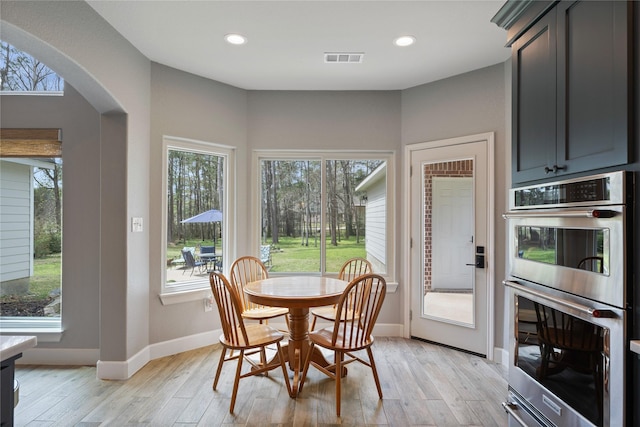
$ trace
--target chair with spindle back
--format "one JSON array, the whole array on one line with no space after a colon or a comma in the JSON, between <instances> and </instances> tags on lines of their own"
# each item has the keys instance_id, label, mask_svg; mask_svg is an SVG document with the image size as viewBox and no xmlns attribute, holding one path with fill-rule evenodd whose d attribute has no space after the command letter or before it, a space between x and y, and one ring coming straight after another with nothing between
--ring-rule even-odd
<instances>
[{"instance_id":1,"label":"chair with spindle back","mask_svg":"<svg viewBox=\"0 0 640 427\"><path fill-rule=\"evenodd\" d=\"M270 319L281 316L285 316L285 321L288 325L288 308L263 306L249 301L244 291L244 286L251 282L268 278L268 273L267 269L260 259L252 256L242 256L234 261L230 270L230 275L231 283L234 287L240 296L242 301L242 316L246 319L257 320L261 323L266 322Z\"/></svg>"},{"instance_id":2,"label":"chair with spindle back","mask_svg":"<svg viewBox=\"0 0 640 427\"><path fill-rule=\"evenodd\" d=\"M267 325L261 324L253 324L245 325L242 315L242 308L240 298L236 290L221 273L211 272L210 277L211 289L217 304L223 332L219 339L222 346L222 350L213 385L214 391L216 389L224 362L236 359L238 360L230 406L230 413L233 413L240 379L259 374L281 367L289 394L292 397L292 391L285 362L285 357L279 342L285 337L282 333ZM278 357L274 359L279 363L266 364L266 347L274 344L277 346ZM253 366L248 372L242 375L242 366L245 359ZM260 352L260 362L256 363L247 356ZM230 356L226 358L227 350L231 350ZM239 354L233 354L239 350Z\"/></svg>"},{"instance_id":3,"label":"chair with spindle back","mask_svg":"<svg viewBox=\"0 0 640 427\"><path fill-rule=\"evenodd\" d=\"M366 274L355 278L349 283L336 306L336 317L333 324L329 327L309 333L310 347L300 382L300 393L303 387L310 364L336 381L336 415L340 417L341 407L341 374L345 365L357 361L371 368L380 400L382 396L382 391L371 347L374 341L372 333L386 294L386 282L382 276L375 274ZM334 363L328 366L323 366L312 360L313 348L317 345L334 352ZM366 349L368 360L357 357L354 353ZM352 301L358 310L352 308Z\"/></svg>"},{"instance_id":4,"label":"chair with spindle back","mask_svg":"<svg viewBox=\"0 0 640 427\"><path fill-rule=\"evenodd\" d=\"M348 259L341 267L338 277L341 280L349 282L358 276L372 272L372 268L371 264L367 259L359 257ZM313 317L310 327L310 331L314 329L316 324L316 320L319 318L332 322L335 320L336 312L336 305L332 306L320 307L311 310L311 314Z\"/></svg>"}]
</instances>

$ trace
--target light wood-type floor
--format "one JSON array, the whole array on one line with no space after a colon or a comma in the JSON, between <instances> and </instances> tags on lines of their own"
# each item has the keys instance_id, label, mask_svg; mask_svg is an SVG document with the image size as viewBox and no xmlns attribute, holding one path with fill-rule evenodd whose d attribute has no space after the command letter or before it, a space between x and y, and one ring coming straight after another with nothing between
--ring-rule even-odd
<instances>
[{"instance_id":1,"label":"light wood-type floor","mask_svg":"<svg viewBox=\"0 0 640 427\"><path fill-rule=\"evenodd\" d=\"M502 366L473 355L415 340L378 337L373 347L385 399L379 400L370 370L359 363L351 364L342 385L342 418L335 417L335 383L312 367L302 394L296 399L289 399L280 370L271 371L268 377L251 377L241 380L234 415L228 412L235 369L233 361L225 364L217 392L212 390L212 382L220 353L220 345L215 345L152 361L127 381L108 381L96 379L96 367L68 367L18 366L16 376L20 383L20 399L15 415L15 426L123 426L132 425L165 426L318 426L344 425L357 426L382 425L405 426L507 426L507 417L500 404L505 399L507 391L506 372Z\"/></svg>"}]
</instances>

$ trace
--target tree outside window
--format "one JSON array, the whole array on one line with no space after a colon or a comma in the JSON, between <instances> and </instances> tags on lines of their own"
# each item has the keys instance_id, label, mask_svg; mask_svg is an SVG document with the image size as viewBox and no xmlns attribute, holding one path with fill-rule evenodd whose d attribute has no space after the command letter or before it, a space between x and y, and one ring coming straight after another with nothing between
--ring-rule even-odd
<instances>
[{"instance_id":1,"label":"tree outside window","mask_svg":"<svg viewBox=\"0 0 640 427\"><path fill-rule=\"evenodd\" d=\"M0 41L0 91L27 92L64 91L64 81L57 73L35 58L27 53L17 49L4 41Z\"/></svg>"},{"instance_id":2,"label":"tree outside window","mask_svg":"<svg viewBox=\"0 0 640 427\"><path fill-rule=\"evenodd\" d=\"M335 159L300 158L296 159L264 159L260 161L262 207L261 212L261 246L269 246L271 255L270 268L273 273L337 273L343 262L352 257L369 257L366 242L367 232L366 203L366 193L356 189L377 168L385 161L381 159ZM384 264L387 260L381 260L380 264Z\"/></svg>"},{"instance_id":3,"label":"tree outside window","mask_svg":"<svg viewBox=\"0 0 640 427\"><path fill-rule=\"evenodd\" d=\"M61 315L62 249L62 158L48 159L36 155L32 157L0 159L0 263L0 312L3 327L13 327L26 318L32 327L36 319L54 318L58 323ZM27 53L19 50L4 41L0 41L0 93L21 92L38 95L44 92L59 93L64 89L64 80L47 66Z\"/></svg>"},{"instance_id":4,"label":"tree outside window","mask_svg":"<svg viewBox=\"0 0 640 427\"><path fill-rule=\"evenodd\" d=\"M224 241L223 227L225 222L225 171L226 154L214 151L206 152L185 147L169 147L166 152L167 169L166 192L166 288L192 284L203 283L208 280L208 272L222 269Z\"/></svg>"}]
</instances>

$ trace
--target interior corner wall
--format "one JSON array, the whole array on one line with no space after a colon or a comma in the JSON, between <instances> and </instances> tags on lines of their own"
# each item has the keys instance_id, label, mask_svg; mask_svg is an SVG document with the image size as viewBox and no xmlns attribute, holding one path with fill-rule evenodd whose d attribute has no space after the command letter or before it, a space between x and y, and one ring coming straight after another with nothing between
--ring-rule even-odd
<instances>
[{"instance_id":1,"label":"interior corner wall","mask_svg":"<svg viewBox=\"0 0 640 427\"><path fill-rule=\"evenodd\" d=\"M507 189L510 182L510 176L503 166L510 162L506 149L510 139L506 132L506 120L505 65L501 63L492 66L402 91L402 113L401 138L403 147L411 144L489 132L495 132L495 210L497 215L505 210ZM504 291L501 283L505 269L505 242L504 238L506 227L500 216L496 215L494 227L496 231L494 258L495 263L494 342L496 346L505 346L504 323ZM403 206L408 202L403 194L400 202Z\"/></svg>"},{"instance_id":2,"label":"interior corner wall","mask_svg":"<svg viewBox=\"0 0 640 427\"><path fill-rule=\"evenodd\" d=\"M99 199L101 236L98 247L99 251L98 255L101 261L100 272L100 312L100 361L119 361L127 359L127 355L123 352L122 337L128 338L127 305L122 302L127 302L127 270L119 267L127 263L127 251L120 249L123 241L126 241L127 229L127 212L123 196L126 192L127 182L127 151L126 140L127 118L124 114L102 114L100 122L100 150L101 154L100 175L110 177L100 181Z\"/></svg>"}]
</instances>

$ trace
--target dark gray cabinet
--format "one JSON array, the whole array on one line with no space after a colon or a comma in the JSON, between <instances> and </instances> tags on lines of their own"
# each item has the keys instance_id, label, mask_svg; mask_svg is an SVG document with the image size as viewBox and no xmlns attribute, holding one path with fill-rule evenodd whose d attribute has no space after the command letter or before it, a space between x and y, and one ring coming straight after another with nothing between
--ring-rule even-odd
<instances>
[{"instance_id":1,"label":"dark gray cabinet","mask_svg":"<svg viewBox=\"0 0 640 427\"><path fill-rule=\"evenodd\" d=\"M513 183L519 183L625 164L630 160L630 141L631 107L633 103L631 87L632 47L632 2L610 1L562 1L539 16L516 37L512 45L513 87L513 142L512 161Z\"/></svg>"},{"instance_id":2,"label":"dark gray cabinet","mask_svg":"<svg viewBox=\"0 0 640 427\"><path fill-rule=\"evenodd\" d=\"M553 11L541 19L512 45L512 88L513 92L512 119L512 169L514 182L523 182L538 179L545 176L545 169L556 165L556 101L557 97L556 76L556 20Z\"/></svg>"}]
</instances>

